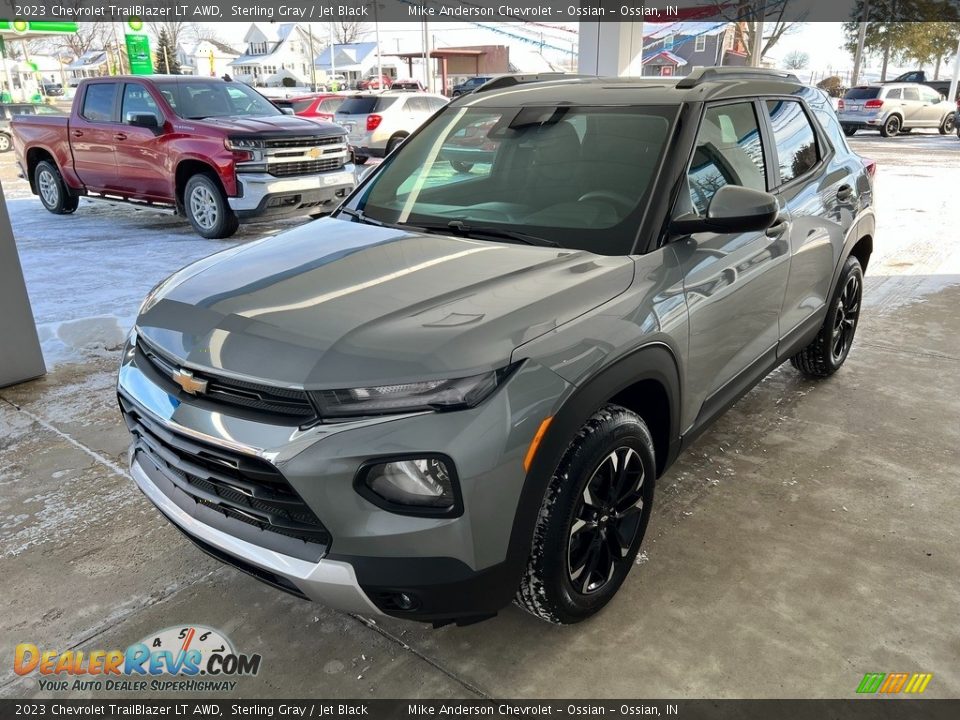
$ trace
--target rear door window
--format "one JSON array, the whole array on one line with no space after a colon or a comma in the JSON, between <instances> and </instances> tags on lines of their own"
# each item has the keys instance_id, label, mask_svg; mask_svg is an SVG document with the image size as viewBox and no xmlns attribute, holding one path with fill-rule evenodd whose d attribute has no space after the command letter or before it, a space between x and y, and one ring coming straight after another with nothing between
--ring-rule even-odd
<instances>
[{"instance_id":1,"label":"rear door window","mask_svg":"<svg viewBox=\"0 0 960 720\"><path fill-rule=\"evenodd\" d=\"M85 92L81 114L82 117L92 122L113 122L113 107L117 83L95 83L88 86Z\"/></svg>"},{"instance_id":2,"label":"rear door window","mask_svg":"<svg viewBox=\"0 0 960 720\"><path fill-rule=\"evenodd\" d=\"M910 101L919 101L919 94L917 88L903 88L903 96L905 100Z\"/></svg>"},{"instance_id":3,"label":"rear door window","mask_svg":"<svg viewBox=\"0 0 960 720\"><path fill-rule=\"evenodd\" d=\"M800 103L792 100L769 100L766 104L772 125L779 163L780 183L786 183L804 174L818 164L819 156L816 134L806 113Z\"/></svg>"},{"instance_id":4,"label":"rear door window","mask_svg":"<svg viewBox=\"0 0 960 720\"><path fill-rule=\"evenodd\" d=\"M898 100L902 98L902 92L900 88L896 89L889 90L886 95L886 99L891 100L896 99Z\"/></svg>"}]
</instances>

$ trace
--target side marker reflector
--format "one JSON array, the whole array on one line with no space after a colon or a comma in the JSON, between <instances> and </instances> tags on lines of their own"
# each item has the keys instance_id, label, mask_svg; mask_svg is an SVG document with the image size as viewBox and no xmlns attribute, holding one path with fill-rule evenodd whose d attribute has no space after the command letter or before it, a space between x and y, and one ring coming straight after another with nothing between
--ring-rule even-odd
<instances>
[{"instance_id":1,"label":"side marker reflector","mask_svg":"<svg viewBox=\"0 0 960 720\"><path fill-rule=\"evenodd\" d=\"M551 423L553 418L551 416L546 418L542 421L529 446L523 462L525 471L529 471L537 451L538 447Z\"/></svg>"}]
</instances>

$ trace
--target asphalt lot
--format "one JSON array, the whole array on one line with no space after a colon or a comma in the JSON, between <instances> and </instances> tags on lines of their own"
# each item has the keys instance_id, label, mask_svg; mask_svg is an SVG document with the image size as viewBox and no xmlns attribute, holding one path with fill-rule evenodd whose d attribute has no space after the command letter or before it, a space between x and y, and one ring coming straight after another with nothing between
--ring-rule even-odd
<instances>
[{"instance_id":1,"label":"asphalt lot","mask_svg":"<svg viewBox=\"0 0 960 720\"><path fill-rule=\"evenodd\" d=\"M864 672L933 672L927 697L960 697L960 555L957 471L960 434L960 249L955 210L960 177L960 139L923 132L885 141L875 134L857 135L852 144L877 162L878 236L869 269L863 317L851 357L835 377L818 385L783 366L729 411L659 482L656 506L638 566L603 614L577 627L547 626L514 607L475 627L432 629L421 625L343 615L284 595L202 555L164 521L127 478L123 465L127 439L112 390L119 338L146 290L185 262L284 227L250 226L229 242L199 240L181 220L84 203L74 217L49 216L13 175L10 155L0 156L0 173L45 349L57 363L47 378L0 391L0 627L0 696L54 696L12 671L13 645L28 641L55 650L123 648L165 627L201 624L224 630L239 650L263 654L262 671L235 691L243 696L354 697L851 697Z\"/></svg>"}]
</instances>

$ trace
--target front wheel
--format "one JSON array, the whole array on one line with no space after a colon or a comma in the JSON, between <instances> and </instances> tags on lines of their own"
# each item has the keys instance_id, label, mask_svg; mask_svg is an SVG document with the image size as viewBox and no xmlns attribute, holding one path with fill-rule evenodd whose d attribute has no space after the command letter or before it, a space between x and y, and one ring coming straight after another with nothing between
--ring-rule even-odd
<instances>
[{"instance_id":1,"label":"front wheel","mask_svg":"<svg viewBox=\"0 0 960 720\"><path fill-rule=\"evenodd\" d=\"M861 266L856 257L851 256L846 260L824 322L813 341L790 359L791 364L803 374L812 378L824 378L833 374L842 366L850 351L859 320L862 302L863 284L863 275Z\"/></svg>"},{"instance_id":2,"label":"front wheel","mask_svg":"<svg viewBox=\"0 0 960 720\"><path fill-rule=\"evenodd\" d=\"M541 619L557 624L572 624L586 619L601 610L617 592L632 566L645 532L652 507L656 469L653 440L644 421L634 413L618 405L607 405L594 414L579 431L553 474L540 510L527 567L516 597L517 604Z\"/></svg>"},{"instance_id":3,"label":"front wheel","mask_svg":"<svg viewBox=\"0 0 960 720\"><path fill-rule=\"evenodd\" d=\"M891 115L880 128L881 137L894 137L899 134L902 127L902 122L898 115Z\"/></svg>"},{"instance_id":4,"label":"front wheel","mask_svg":"<svg viewBox=\"0 0 960 720\"><path fill-rule=\"evenodd\" d=\"M842 125L844 136L851 137L855 135L858 129L856 126L848 125Z\"/></svg>"},{"instance_id":5,"label":"front wheel","mask_svg":"<svg viewBox=\"0 0 960 720\"><path fill-rule=\"evenodd\" d=\"M220 239L232 236L239 226L238 218L229 206L226 196L216 179L205 173L199 173L188 180L184 193L184 208L188 219L198 234L209 239Z\"/></svg>"},{"instance_id":6,"label":"front wheel","mask_svg":"<svg viewBox=\"0 0 960 720\"><path fill-rule=\"evenodd\" d=\"M362 165L366 164L369 158L368 156L354 155L353 158L353 163L358 166L362 166Z\"/></svg>"},{"instance_id":7,"label":"front wheel","mask_svg":"<svg viewBox=\"0 0 960 720\"><path fill-rule=\"evenodd\" d=\"M34 184L42 204L51 213L60 215L73 213L79 205L79 197L67 187L56 165L49 161L45 160L38 163L34 171Z\"/></svg>"},{"instance_id":8,"label":"front wheel","mask_svg":"<svg viewBox=\"0 0 960 720\"><path fill-rule=\"evenodd\" d=\"M451 161L451 165L456 172L462 174L468 174L472 171L473 163L466 162L460 161Z\"/></svg>"},{"instance_id":9,"label":"front wheel","mask_svg":"<svg viewBox=\"0 0 960 720\"><path fill-rule=\"evenodd\" d=\"M0 133L0 153L8 152L10 150L12 145L10 136L5 133Z\"/></svg>"}]
</instances>

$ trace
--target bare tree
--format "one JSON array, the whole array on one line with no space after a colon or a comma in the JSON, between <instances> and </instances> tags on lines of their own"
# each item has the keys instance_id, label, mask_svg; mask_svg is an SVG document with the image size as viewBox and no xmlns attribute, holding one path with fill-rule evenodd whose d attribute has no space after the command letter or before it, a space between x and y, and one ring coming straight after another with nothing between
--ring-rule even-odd
<instances>
[{"instance_id":1,"label":"bare tree","mask_svg":"<svg viewBox=\"0 0 960 720\"><path fill-rule=\"evenodd\" d=\"M350 21L340 21L331 23L336 44L348 44L356 42L371 31L370 25L364 22Z\"/></svg>"},{"instance_id":2,"label":"bare tree","mask_svg":"<svg viewBox=\"0 0 960 720\"><path fill-rule=\"evenodd\" d=\"M113 39L110 24L106 22L77 22L77 32L60 35L53 35L35 40L31 44L30 50L40 53L52 53L60 55L68 55L76 58L91 50L103 50Z\"/></svg>"},{"instance_id":3,"label":"bare tree","mask_svg":"<svg viewBox=\"0 0 960 720\"><path fill-rule=\"evenodd\" d=\"M810 57L808 53L798 50L787 53L784 59L784 68L798 70L806 68L808 66Z\"/></svg>"},{"instance_id":4,"label":"bare tree","mask_svg":"<svg viewBox=\"0 0 960 720\"><path fill-rule=\"evenodd\" d=\"M760 54L761 59L774 47L784 35L798 30L804 23L797 21L785 21L788 0L742 0L732 3L722 0L713 0L718 15L737 23L748 57L748 64L753 64L754 42L762 20L763 26Z\"/></svg>"},{"instance_id":5,"label":"bare tree","mask_svg":"<svg viewBox=\"0 0 960 720\"><path fill-rule=\"evenodd\" d=\"M199 23L191 22L165 21L167 22L152 22L148 24L150 31L158 42L161 32L165 33L171 47L175 50L182 44L184 45L197 42L202 39L208 39L209 29Z\"/></svg>"}]
</instances>

